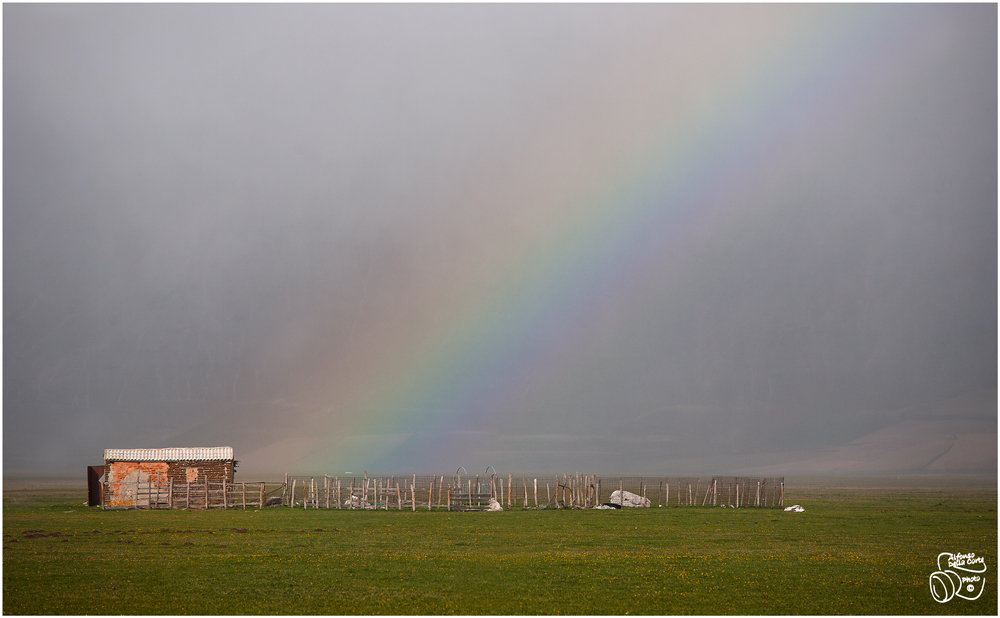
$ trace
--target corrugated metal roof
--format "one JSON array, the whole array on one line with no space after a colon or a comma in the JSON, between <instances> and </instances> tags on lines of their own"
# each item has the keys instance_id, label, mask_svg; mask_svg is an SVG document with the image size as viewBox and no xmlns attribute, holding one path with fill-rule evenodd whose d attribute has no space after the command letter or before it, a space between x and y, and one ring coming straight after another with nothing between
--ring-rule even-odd
<instances>
[{"instance_id":1,"label":"corrugated metal roof","mask_svg":"<svg viewBox=\"0 0 1000 618\"><path fill-rule=\"evenodd\" d=\"M187 447L148 449L105 449L105 461L174 461L197 460L228 460L233 459L233 448L228 446L221 447Z\"/></svg>"}]
</instances>

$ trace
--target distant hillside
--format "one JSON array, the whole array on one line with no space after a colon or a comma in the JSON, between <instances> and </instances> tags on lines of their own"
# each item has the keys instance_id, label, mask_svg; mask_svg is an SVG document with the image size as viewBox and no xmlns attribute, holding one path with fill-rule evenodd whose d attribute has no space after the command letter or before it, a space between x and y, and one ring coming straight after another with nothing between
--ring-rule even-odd
<instances>
[{"instance_id":1,"label":"distant hillside","mask_svg":"<svg viewBox=\"0 0 1000 618\"><path fill-rule=\"evenodd\" d=\"M772 456L767 464L753 466L752 472L762 474L843 474L889 472L926 472L947 473L970 472L995 472L997 468L997 390L981 391L931 404L912 407L899 412L900 421L839 446ZM781 463L771 463L778 458Z\"/></svg>"}]
</instances>

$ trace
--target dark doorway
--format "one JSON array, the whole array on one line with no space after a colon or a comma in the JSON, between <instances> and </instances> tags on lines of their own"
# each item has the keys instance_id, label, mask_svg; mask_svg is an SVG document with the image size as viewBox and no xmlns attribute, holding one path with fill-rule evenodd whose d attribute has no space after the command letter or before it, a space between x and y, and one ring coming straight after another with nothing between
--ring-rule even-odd
<instances>
[{"instance_id":1,"label":"dark doorway","mask_svg":"<svg viewBox=\"0 0 1000 618\"><path fill-rule=\"evenodd\" d=\"M88 506L100 506L103 502L103 486L100 479L103 477L105 468L102 464L101 466L88 466Z\"/></svg>"}]
</instances>

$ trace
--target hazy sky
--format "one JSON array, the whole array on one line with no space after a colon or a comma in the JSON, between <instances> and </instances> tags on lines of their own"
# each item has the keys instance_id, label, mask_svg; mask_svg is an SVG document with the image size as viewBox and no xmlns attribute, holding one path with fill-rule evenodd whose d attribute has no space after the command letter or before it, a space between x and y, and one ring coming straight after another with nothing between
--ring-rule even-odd
<instances>
[{"instance_id":1,"label":"hazy sky","mask_svg":"<svg viewBox=\"0 0 1000 618\"><path fill-rule=\"evenodd\" d=\"M266 473L483 469L664 473L671 457L746 454L845 442L875 428L882 414L997 386L997 5L5 5L3 9L4 466L7 471L74 470L101 462L104 448L231 445L248 468Z\"/></svg>"}]
</instances>

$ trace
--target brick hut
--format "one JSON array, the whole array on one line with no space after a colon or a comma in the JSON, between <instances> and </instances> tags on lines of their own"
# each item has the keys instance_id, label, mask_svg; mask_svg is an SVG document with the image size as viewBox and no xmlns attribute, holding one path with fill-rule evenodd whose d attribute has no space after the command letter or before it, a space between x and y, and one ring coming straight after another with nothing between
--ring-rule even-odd
<instances>
[{"instance_id":1,"label":"brick hut","mask_svg":"<svg viewBox=\"0 0 1000 618\"><path fill-rule=\"evenodd\" d=\"M225 492L233 483L235 469L238 463L233 457L232 446L147 449L106 449L104 459L103 506L113 508L206 508L214 506L224 506Z\"/></svg>"}]
</instances>

